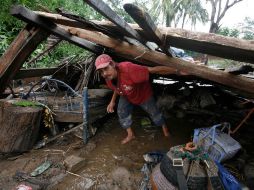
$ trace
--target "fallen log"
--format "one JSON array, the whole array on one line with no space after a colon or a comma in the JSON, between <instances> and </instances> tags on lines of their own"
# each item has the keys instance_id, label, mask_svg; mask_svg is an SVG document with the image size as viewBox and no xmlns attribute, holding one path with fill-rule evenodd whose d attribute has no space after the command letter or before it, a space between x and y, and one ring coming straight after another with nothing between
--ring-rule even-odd
<instances>
[{"instance_id":1,"label":"fallen log","mask_svg":"<svg viewBox=\"0 0 254 190\"><path fill-rule=\"evenodd\" d=\"M104 46L111 49L119 56L123 57L127 59L132 59L137 60L143 63L149 64L153 66L161 65L176 68L177 70L181 70L191 75L193 75L228 86L238 89L251 94L252 97L254 94L254 80L248 79L244 77L240 76L236 76L222 71L212 69L202 65L198 65L176 58L169 57L162 53L156 51L148 50L142 47L128 44L127 42L120 41L109 37L101 33L96 32L82 29L72 28L65 28L73 34L85 39ZM172 68L168 70L172 72Z\"/></svg>"},{"instance_id":2,"label":"fallen log","mask_svg":"<svg viewBox=\"0 0 254 190\"><path fill-rule=\"evenodd\" d=\"M175 47L177 47L206 54L212 55L233 60L254 63L254 48L253 41L250 41L229 37L219 35L210 33L199 32L195 32L182 29L173 28L167 27L158 27L158 29L163 36L166 41L165 43ZM73 20L67 18L57 14L52 14L40 12L35 12L42 16L48 18L54 22L59 24L86 29L90 29L97 30L94 28L92 28ZM109 21L102 21L94 20L93 22L97 25L102 26L116 33L120 33L121 32L117 26ZM136 24L129 24L132 28L136 30L141 36L146 35L144 31ZM152 37L150 40L153 41ZM157 42L154 40L155 44Z\"/></svg>"}]
</instances>

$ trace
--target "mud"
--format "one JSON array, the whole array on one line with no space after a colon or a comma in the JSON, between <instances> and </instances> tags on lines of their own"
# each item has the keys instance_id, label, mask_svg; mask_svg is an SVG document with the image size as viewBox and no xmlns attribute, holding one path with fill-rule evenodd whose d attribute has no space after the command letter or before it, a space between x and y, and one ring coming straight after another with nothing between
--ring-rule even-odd
<instances>
[{"instance_id":1,"label":"mud","mask_svg":"<svg viewBox=\"0 0 254 190\"><path fill-rule=\"evenodd\" d=\"M41 149L35 150L15 156L2 157L0 161L0 189L7 190L12 190L20 184L26 184L36 189L50 189L55 190L66 189L70 190L89 189L137 189L140 185L142 178L141 168L145 162L143 158L143 154L153 151L160 151L167 152L171 146L188 142L192 134L193 126L190 126L186 120L180 119L168 118L167 123L171 130L172 134L169 138L163 136L161 129L157 128L147 129L141 126L141 119L145 116L143 112L135 110L133 128L135 132L136 138L127 144L121 145L120 143L127 133L120 127L116 116L112 116L108 119L103 121L97 131L96 135L90 139L88 144L84 145L82 139L78 138L73 134L68 135L58 139L52 143ZM85 163L83 167L73 172L67 171L63 162L65 158L70 155L74 155L85 159ZM51 167L40 175L31 179L29 175L34 169L41 165L45 161L49 161L52 163ZM22 178L18 177L14 177L17 171L24 172L28 176Z\"/></svg>"}]
</instances>

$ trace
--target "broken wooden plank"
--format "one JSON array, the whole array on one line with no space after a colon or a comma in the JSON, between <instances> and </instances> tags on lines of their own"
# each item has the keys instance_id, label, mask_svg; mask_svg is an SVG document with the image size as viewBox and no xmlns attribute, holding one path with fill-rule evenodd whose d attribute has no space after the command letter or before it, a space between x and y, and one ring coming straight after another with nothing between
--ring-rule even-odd
<instances>
[{"instance_id":1,"label":"broken wooden plank","mask_svg":"<svg viewBox=\"0 0 254 190\"><path fill-rule=\"evenodd\" d=\"M42 29L33 27L30 25L28 25L21 31L17 37L12 43L8 49L5 53L0 59L0 94L2 93L8 84L14 77L17 72L18 72L22 65L25 61L40 43L48 37L49 33Z\"/></svg>"},{"instance_id":2,"label":"broken wooden plank","mask_svg":"<svg viewBox=\"0 0 254 190\"><path fill-rule=\"evenodd\" d=\"M54 120L58 122L64 122L75 123L79 123L83 122L82 111L70 111L54 110L55 115L54 116ZM102 106L99 106L94 108L90 108L89 111L90 118L89 122L91 122L91 123L105 116L106 112L106 105Z\"/></svg>"},{"instance_id":3,"label":"broken wooden plank","mask_svg":"<svg viewBox=\"0 0 254 190\"><path fill-rule=\"evenodd\" d=\"M112 22L118 26L122 33L127 34L128 34L133 38L137 40L147 47L149 47L150 48L148 44L145 42L147 42L142 36L141 37L137 31L136 31L126 22L120 17L105 3L101 0L85 0L83 1L92 7L98 12L104 16Z\"/></svg>"},{"instance_id":4,"label":"broken wooden plank","mask_svg":"<svg viewBox=\"0 0 254 190\"><path fill-rule=\"evenodd\" d=\"M20 79L34 77L38 77L52 75L58 71L60 69L56 67L52 68L40 68L24 69L20 69L14 77L14 79Z\"/></svg>"},{"instance_id":5,"label":"broken wooden plank","mask_svg":"<svg viewBox=\"0 0 254 190\"><path fill-rule=\"evenodd\" d=\"M63 30L58 26L54 23L44 17L42 17L38 15L32 11L22 6L21 6L17 5L19 6L14 6L11 10L11 14L16 17L26 22L31 23L35 25L43 28L47 30L57 36L61 37L61 38L77 45L90 51L95 53L99 53L103 51L103 48L96 45L91 42L87 41L88 40L81 39L75 36L73 36L69 33Z\"/></svg>"},{"instance_id":6,"label":"broken wooden plank","mask_svg":"<svg viewBox=\"0 0 254 190\"><path fill-rule=\"evenodd\" d=\"M84 25L89 26L95 27L98 31L101 31L109 36L116 38L119 38L120 36L121 39L125 37L124 36L118 33L114 33L107 29L107 28L97 25L92 22L91 22L88 20L80 16L72 14L72 13L67 12L60 8L56 8L57 12L63 16L67 17L67 18L75 20Z\"/></svg>"},{"instance_id":7,"label":"broken wooden plank","mask_svg":"<svg viewBox=\"0 0 254 190\"><path fill-rule=\"evenodd\" d=\"M125 11L132 17L137 24L141 27L148 38L149 39L151 38L153 42L154 42L162 49L164 53L171 56L171 54L169 51L169 44L164 43L166 42L166 41L163 36L160 32L156 25L154 23L149 14L135 5L133 4L128 4L128 3L124 5L124 7Z\"/></svg>"},{"instance_id":8,"label":"broken wooden plank","mask_svg":"<svg viewBox=\"0 0 254 190\"><path fill-rule=\"evenodd\" d=\"M82 116L82 112L81 111L77 112L79 111L68 111L54 110L55 115L54 116L54 120L57 122L66 122L75 123L79 123L83 122Z\"/></svg>"},{"instance_id":9,"label":"broken wooden plank","mask_svg":"<svg viewBox=\"0 0 254 190\"><path fill-rule=\"evenodd\" d=\"M222 71L211 69L205 66L192 63L177 58L169 57L162 53L155 51L145 49L142 47L128 44L128 43L111 38L103 34L92 31L81 29L73 28L69 28L70 32L79 36L80 37L109 48L113 50L117 55L123 57L127 59L132 59L137 60L146 64L161 65L172 67L186 72L191 75L193 75L228 86L250 93L253 97L254 93L254 81L240 76L236 76Z\"/></svg>"}]
</instances>

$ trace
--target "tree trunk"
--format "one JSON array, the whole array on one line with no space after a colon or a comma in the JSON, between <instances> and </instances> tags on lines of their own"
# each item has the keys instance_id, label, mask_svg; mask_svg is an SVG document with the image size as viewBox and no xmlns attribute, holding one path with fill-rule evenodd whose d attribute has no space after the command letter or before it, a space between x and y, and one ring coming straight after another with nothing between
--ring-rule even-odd
<instances>
[{"instance_id":1,"label":"tree trunk","mask_svg":"<svg viewBox=\"0 0 254 190\"><path fill-rule=\"evenodd\" d=\"M1 131L0 136L1 141L0 142L0 152L8 153L13 152L23 152L31 149L35 142L38 136L39 129L41 118L42 112L42 108L38 107L24 107L12 105L10 101L2 100L0 102L0 127Z\"/></svg>"},{"instance_id":2,"label":"tree trunk","mask_svg":"<svg viewBox=\"0 0 254 190\"><path fill-rule=\"evenodd\" d=\"M217 32L219 29L219 27L217 23L212 23L209 30L209 33L217 33Z\"/></svg>"}]
</instances>

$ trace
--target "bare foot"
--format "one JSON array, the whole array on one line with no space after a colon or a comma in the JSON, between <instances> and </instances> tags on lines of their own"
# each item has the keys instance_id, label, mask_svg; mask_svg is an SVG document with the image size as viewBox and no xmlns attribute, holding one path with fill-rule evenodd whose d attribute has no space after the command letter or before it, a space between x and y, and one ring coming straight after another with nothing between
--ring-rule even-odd
<instances>
[{"instance_id":1,"label":"bare foot","mask_svg":"<svg viewBox=\"0 0 254 190\"><path fill-rule=\"evenodd\" d=\"M135 138L134 134L133 136L128 136L121 141L121 144L125 144L129 142L130 141Z\"/></svg>"}]
</instances>

